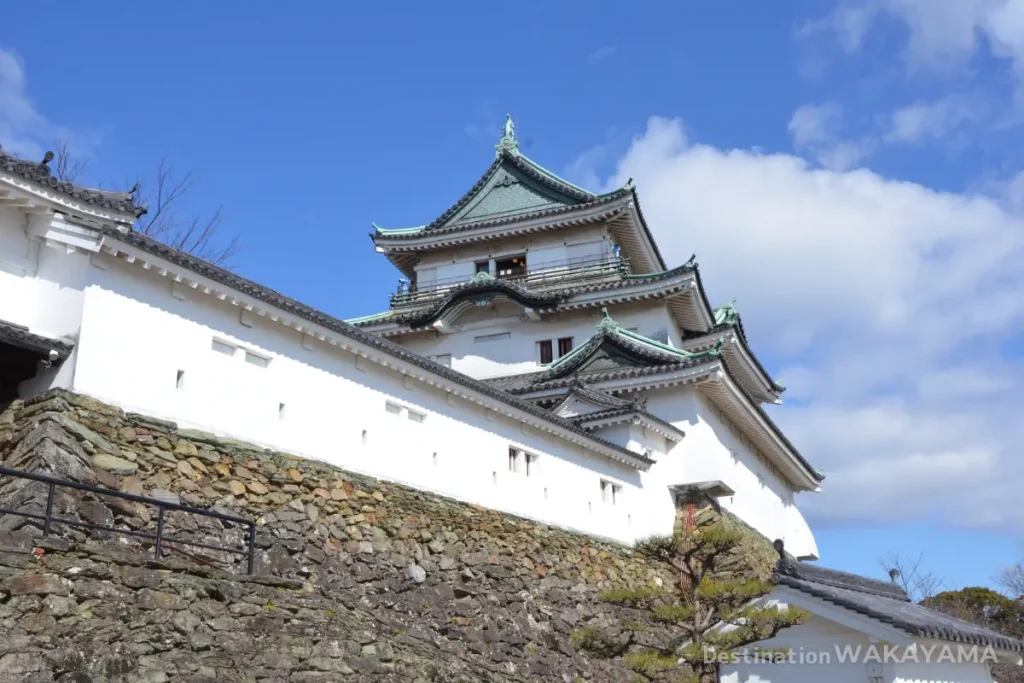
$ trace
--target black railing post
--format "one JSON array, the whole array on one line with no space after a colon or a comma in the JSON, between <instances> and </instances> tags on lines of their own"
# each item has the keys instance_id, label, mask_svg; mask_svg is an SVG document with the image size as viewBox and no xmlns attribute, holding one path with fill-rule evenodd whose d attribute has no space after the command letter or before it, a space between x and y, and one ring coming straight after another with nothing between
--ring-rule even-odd
<instances>
[{"instance_id":1,"label":"black railing post","mask_svg":"<svg viewBox=\"0 0 1024 683\"><path fill-rule=\"evenodd\" d=\"M49 535L51 526L53 501L55 492L55 485L53 482L49 482L48 487L48 493L45 512L45 516L43 533L44 537Z\"/></svg>"},{"instance_id":2,"label":"black railing post","mask_svg":"<svg viewBox=\"0 0 1024 683\"><path fill-rule=\"evenodd\" d=\"M162 536L164 524L164 515L165 509L162 504L158 506L158 512L157 529L155 543L155 558L160 560L161 554Z\"/></svg>"},{"instance_id":3,"label":"black railing post","mask_svg":"<svg viewBox=\"0 0 1024 683\"><path fill-rule=\"evenodd\" d=\"M25 510L11 509L0 506L0 516L9 515L43 521L43 535L49 535L55 523L70 527L117 533L155 541L155 554L158 559L163 556L164 524L167 510L178 511L218 519L231 524L248 527L248 547L238 548L227 548L184 538L168 537L168 542L247 556L249 573L253 573L255 568L255 523L251 520L223 514L214 510L206 510L146 497L55 478L0 466L0 477L8 476L47 484L47 497L44 514ZM88 492L98 496L113 497L159 508L156 534L145 531L120 528L113 525L96 524L54 515L53 507L58 487Z\"/></svg>"},{"instance_id":4,"label":"black railing post","mask_svg":"<svg viewBox=\"0 0 1024 683\"><path fill-rule=\"evenodd\" d=\"M247 573L251 576L254 572L255 546L255 524L251 522L249 523L248 546L248 562Z\"/></svg>"}]
</instances>

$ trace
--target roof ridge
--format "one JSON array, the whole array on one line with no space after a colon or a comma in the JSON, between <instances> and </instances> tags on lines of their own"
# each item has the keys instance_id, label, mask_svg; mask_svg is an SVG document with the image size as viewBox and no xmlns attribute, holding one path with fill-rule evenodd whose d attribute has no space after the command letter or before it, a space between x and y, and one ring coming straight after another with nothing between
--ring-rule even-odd
<instances>
[{"instance_id":1,"label":"roof ridge","mask_svg":"<svg viewBox=\"0 0 1024 683\"><path fill-rule=\"evenodd\" d=\"M16 157L9 153L0 146L0 170L15 174L43 186L69 196L81 202L131 214L138 218L147 213L148 207L135 205L135 195L138 185L128 192L121 192L81 186L54 176L48 164L56 157L52 151L47 151L42 161L34 162Z\"/></svg>"}]
</instances>

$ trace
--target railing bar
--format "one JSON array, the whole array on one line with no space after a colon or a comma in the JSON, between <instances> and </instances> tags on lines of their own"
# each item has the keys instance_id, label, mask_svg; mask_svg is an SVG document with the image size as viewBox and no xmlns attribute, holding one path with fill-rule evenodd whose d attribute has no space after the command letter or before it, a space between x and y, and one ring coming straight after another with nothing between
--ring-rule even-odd
<instances>
[{"instance_id":1,"label":"railing bar","mask_svg":"<svg viewBox=\"0 0 1024 683\"><path fill-rule=\"evenodd\" d=\"M98 531L110 531L114 533L119 533L139 539L149 539L153 541L157 541L157 534L146 531L138 531L99 524L95 524L68 519L53 518L55 523L94 529ZM169 537L164 536L161 540L165 542L178 544L184 546L193 546L229 553L233 555L244 555L250 551L231 548L224 548L194 541Z\"/></svg>"},{"instance_id":2,"label":"railing bar","mask_svg":"<svg viewBox=\"0 0 1024 683\"><path fill-rule=\"evenodd\" d=\"M157 527L154 551L155 558L159 559L161 555L162 536L164 523L165 509L161 504L158 508L158 514Z\"/></svg>"},{"instance_id":3,"label":"railing bar","mask_svg":"<svg viewBox=\"0 0 1024 683\"><path fill-rule=\"evenodd\" d=\"M53 522L77 527L122 534L135 537L153 540L157 540L157 534L146 532L122 529L72 520L58 518L54 518ZM225 548L188 540L163 536L162 541L205 548L212 550L242 555L247 554L247 550Z\"/></svg>"},{"instance_id":4,"label":"railing bar","mask_svg":"<svg viewBox=\"0 0 1024 683\"><path fill-rule=\"evenodd\" d=\"M109 489L57 479L52 477L6 468L0 466L0 475L6 475L53 484L57 486L87 491L101 495L111 496L131 501L152 505L160 505L170 510L177 510L237 523L248 525L250 520L199 508L194 508L179 504L160 501L156 499L133 495Z\"/></svg>"},{"instance_id":5,"label":"railing bar","mask_svg":"<svg viewBox=\"0 0 1024 683\"><path fill-rule=\"evenodd\" d=\"M4 513L9 514L16 516L43 521L45 521L45 515L13 510L4 508L0 508L0 513Z\"/></svg>"},{"instance_id":6,"label":"railing bar","mask_svg":"<svg viewBox=\"0 0 1024 683\"><path fill-rule=\"evenodd\" d=\"M50 482L48 485L48 492L45 513L44 529L43 532L44 537L49 535L51 527L53 500L54 502L55 486L54 482Z\"/></svg>"},{"instance_id":7,"label":"railing bar","mask_svg":"<svg viewBox=\"0 0 1024 683\"><path fill-rule=\"evenodd\" d=\"M251 523L249 524L248 545L248 560L247 573L251 576L254 572L255 546L255 524Z\"/></svg>"}]
</instances>

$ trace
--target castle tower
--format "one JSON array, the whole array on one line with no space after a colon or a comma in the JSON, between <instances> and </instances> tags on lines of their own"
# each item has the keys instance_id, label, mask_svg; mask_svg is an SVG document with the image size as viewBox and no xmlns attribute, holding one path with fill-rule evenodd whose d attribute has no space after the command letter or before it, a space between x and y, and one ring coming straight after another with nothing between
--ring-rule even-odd
<instances>
[{"instance_id":1,"label":"castle tower","mask_svg":"<svg viewBox=\"0 0 1024 683\"><path fill-rule=\"evenodd\" d=\"M768 416L761 404L779 402L784 387L772 378L753 353L733 303L713 308L705 295L696 258L668 267L642 214L638 194L632 183L600 195L569 183L522 154L509 117L491 164L467 192L438 217L422 227L386 229L374 225L373 243L403 274L387 312L346 321L571 420L597 436L652 458L657 463L642 475L653 490L662 491L667 515L674 489L695 487L713 493L723 504L770 538L782 538L799 557L817 557L813 536L795 504L795 493L818 490L821 478Z\"/></svg>"}]
</instances>

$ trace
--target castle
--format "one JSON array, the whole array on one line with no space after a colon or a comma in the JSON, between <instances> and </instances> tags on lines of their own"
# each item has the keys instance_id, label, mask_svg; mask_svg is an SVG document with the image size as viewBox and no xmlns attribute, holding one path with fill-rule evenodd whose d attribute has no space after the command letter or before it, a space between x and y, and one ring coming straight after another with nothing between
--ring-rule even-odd
<instances>
[{"instance_id":1,"label":"castle","mask_svg":"<svg viewBox=\"0 0 1024 683\"><path fill-rule=\"evenodd\" d=\"M700 491L768 538L782 540L793 567L790 600L800 601L800 581L848 588L851 580L797 561L818 559L814 537L797 506L797 494L818 491L823 479L771 419L762 404L779 402L784 389L756 358L734 305L709 303L696 262L666 264L644 218L633 183L599 195L561 179L521 153L509 119L489 167L461 198L430 223L416 228L373 229L373 243L404 277L384 313L344 321L132 230L142 211L132 195L84 188L55 178L48 165L0 155L0 401L29 396L58 386L130 409L480 505L625 544L656 534L671 534L679 498ZM863 582L861 593L905 604L888 589Z\"/></svg>"}]
</instances>

